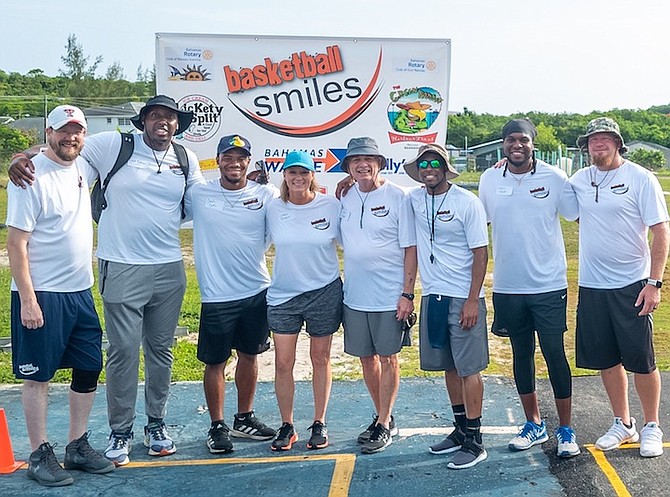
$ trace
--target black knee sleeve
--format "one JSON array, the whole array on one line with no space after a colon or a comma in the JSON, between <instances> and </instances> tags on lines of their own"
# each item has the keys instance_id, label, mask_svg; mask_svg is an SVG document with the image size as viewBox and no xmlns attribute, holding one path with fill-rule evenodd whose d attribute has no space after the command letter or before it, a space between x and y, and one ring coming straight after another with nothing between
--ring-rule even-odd
<instances>
[{"instance_id":1,"label":"black knee sleeve","mask_svg":"<svg viewBox=\"0 0 670 497\"><path fill-rule=\"evenodd\" d=\"M71 390L78 393L91 393L97 390L97 382L101 371L90 371L72 368L72 381L70 387Z\"/></svg>"}]
</instances>

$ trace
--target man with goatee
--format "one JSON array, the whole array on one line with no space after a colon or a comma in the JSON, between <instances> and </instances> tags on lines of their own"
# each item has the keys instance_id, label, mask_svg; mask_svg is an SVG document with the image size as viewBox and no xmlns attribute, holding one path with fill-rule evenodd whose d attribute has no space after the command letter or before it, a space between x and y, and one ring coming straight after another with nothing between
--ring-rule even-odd
<instances>
[{"instance_id":1,"label":"man with goatee","mask_svg":"<svg viewBox=\"0 0 670 497\"><path fill-rule=\"evenodd\" d=\"M600 370L602 381L611 404L614 420L609 430L595 442L596 448L605 451L616 449L622 444L640 441L640 456L655 457L663 453L663 434L658 424L661 382L654 355L652 325L652 315L661 301L661 289L669 242L668 223L669 217L663 192L657 178L649 171L622 156L627 150L617 122L607 117L599 117L589 122L585 134L579 137L577 143L582 150L586 149L593 165L579 171L570 179L579 203L579 298L577 315L576 363L578 367ZM633 374L644 417L644 426L639 435L629 407L627 371ZM651 242L647 236L651 230Z\"/></svg>"}]
</instances>

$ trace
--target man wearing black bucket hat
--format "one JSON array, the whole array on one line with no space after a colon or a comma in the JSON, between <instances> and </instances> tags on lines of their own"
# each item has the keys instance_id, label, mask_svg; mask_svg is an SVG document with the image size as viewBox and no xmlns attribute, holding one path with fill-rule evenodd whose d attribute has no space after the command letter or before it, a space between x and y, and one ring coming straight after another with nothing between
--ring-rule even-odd
<instances>
[{"instance_id":1,"label":"man wearing black bucket hat","mask_svg":"<svg viewBox=\"0 0 670 497\"><path fill-rule=\"evenodd\" d=\"M473 194L449 181L459 175L449 162L447 151L436 143L421 146L416 158L404 164L405 171L410 177L425 186L411 191L408 198L414 213L419 267L423 291L420 321L420 361L422 370L444 371L446 385L455 418L455 430L444 440L430 447L432 454L454 454L447 466L452 469L467 469L486 459L487 453L482 442L481 427L483 384L480 374L488 365L488 347L483 283L487 265L488 234L484 209L478 198Z\"/></svg>"},{"instance_id":2,"label":"man wearing black bucket hat","mask_svg":"<svg viewBox=\"0 0 670 497\"><path fill-rule=\"evenodd\" d=\"M570 178L579 204L579 299L577 313L576 348L576 363L578 367L599 370L614 416L613 425L595 443L596 448L605 451L616 449L623 444L640 441L640 456L655 457L663 453L663 434L659 426L659 410L661 381L654 357L652 315L660 303L662 280L667 259L669 239L667 205L658 179L649 171L623 157L627 149L617 123L609 117L599 117L589 122L585 134L578 138L577 146L587 151L593 165L580 170ZM627 371L633 373L645 423L639 434L629 408Z\"/></svg>"},{"instance_id":3,"label":"man wearing black bucket hat","mask_svg":"<svg viewBox=\"0 0 670 497\"><path fill-rule=\"evenodd\" d=\"M174 453L177 449L168 434L164 422L172 365L171 347L186 284L178 231L181 223L182 204L185 188L203 180L196 155L187 149L189 177L185 178L173 145L173 138L182 133L190 126L194 114L180 110L173 98L160 94L149 100L132 122L142 133L135 136L132 156L110 181L105 194L108 206L102 211L98 228L99 287L103 300L107 337L109 341L106 368L108 413L111 433L105 456L119 466L129 463L137 392L140 344L144 352L145 366L145 410L148 420L144 430L144 443L150 455L161 456ZM122 146L122 135L117 132L103 132L87 137L81 155L104 179L111 170ZM12 181L20 186L21 180L32 181L26 157L13 160L10 170Z\"/></svg>"},{"instance_id":4,"label":"man wearing black bucket hat","mask_svg":"<svg viewBox=\"0 0 670 497\"><path fill-rule=\"evenodd\" d=\"M547 427L541 417L535 386L535 337L536 333L548 368L559 419L559 427L555 430L558 457L572 457L581 453L571 424L571 407L572 385L570 368L564 351L564 334L566 330L567 286L567 265L559 214L572 221L578 216L576 200L566 173L535 158L533 143L538 131L529 119L512 119L502 128L503 152L506 158L504 168L489 168L480 178L479 195L491 223L494 264L493 282L494 334L509 337L512 347L515 381L526 419L520 431L509 443L510 450L524 450L548 440Z\"/></svg>"}]
</instances>

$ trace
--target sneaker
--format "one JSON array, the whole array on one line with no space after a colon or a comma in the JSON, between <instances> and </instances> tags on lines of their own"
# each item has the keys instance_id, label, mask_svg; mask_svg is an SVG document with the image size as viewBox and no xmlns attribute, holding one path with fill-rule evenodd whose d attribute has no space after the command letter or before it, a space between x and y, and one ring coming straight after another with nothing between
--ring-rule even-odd
<instances>
[{"instance_id":1,"label":"sneaker","mask_svg":"<svg viewBox=\"0 0 670 497\"><path fill-rule=\"evenodd\" d=\"M94 474L102 474L110 472L115 469L114 463L97 452L92 448L88 441L90 431L85 433L78 439L72 441L66 447L64 462L64 466L66 470L80 470Z\"/></svg>"},{"instance_id":2,"label":"sneaker","mask_svg":"<svg viewBox=\"0 0 670 497\"><path fill-rule=\"evenodd\" d=\"M298 440L298 436L294 429L294 427L291 423L284 422L278 431L276 436L271 445L271 450L276 451L287 451L291 449L293 444Z\"/></svg>"},{"instance_id":3,"label":"sneaker","mask_svg":"<svg viewBox=\"0 0 670 497\"><path fill-rule=\"evenodd\" d=\"M627 428L623 423L620 417L615 417L612 425L608 431L596 441L595 445L598 450L607 451L615 449L621 445L627 443L636 443L639 439L639 435L636 429L636 419L631 417L631 428Z\"/></svg>"},{"instance_id":4,"label":"sneaker","mask_svg":"<svg viewBox=\"0 0 670 497\"><path fill-rule=\"evenodd\" d=\"M206 444L211 454L224 453L228 453L233 451L233 445L230 436L230 432L228 426L224 423L219 423L215 426L213 426L209 429Z\"/></svg>"},{"instance_id":5,"label":"sneaker","mask_svg":"<svg viewBox=\"0 0 670 497\"><path fill-rule=\"evenodd\" d=\"M643 457L656 457L663 454L663 433L656 422L649 422L642 428L640 435L640 455Z\"/></svg>"},{"instance_id":6,"label":"sneaker","mask_svg":"<svg viewBox=\"0 0 670 497\"><path fill-rule=\"evenodd\" d=\"M51 487L71 485L73 483L73 479L69 473L59 464L54 453L53 449L56 445L51 446L48 442L44 442L30 455L27 473L28 478L36 481L43 486Z\"/></svg>"},{"instance_id":7,"label":"sneaker","mask_svg":"<svg viewBox=\"0 0 670 497\"><path fill-rule=\"evenodd\" d=\"M308 428L312 431L311 436L307 444L307 448L313 450L325 448L328 446L328 432L325 424L317 420Z\"/></svg>"},{"instance_id":8,"label":"sneaker","mask_svg":"<svg viewBox=\"0 0 670 497\"><path fill-rule=\"evenodd\" d=\"M361 446L361 453L370 454L383 451L388 446L392 443L392 437L389 429L378 423L373 430L369 439Z\"/></svg>"},{"instance_id":9,"label":"sneaker","mask_svg":"<svg viewBox=\"0 0 670 497\"><path fill-rule=\"evenodd\" d=\"M462 446L455 454L451 460L447 465L448 468L453 469L466 469L474 466L487 458L487 453L482 443L478 442L472 437L466 436L465 440Z\"/></svg>"},{"instance_id":10,"label":"sneaker","mask_svg":"<svg viewBox=\"0 0 670 497\"><path fill-rule=\"evenodd\" d=\"M429 453L439 455L451 453L460 450L465 440L465 434L456 422L453 422L455 429L442 441L429 447Z\"/></svg>"},{"instance_id":11,"label":"sneaker","mask_svg":"<svg viewBox=\"0 0 670 497\"><path fill-rule=\"evenodd\" d=\"M177 449L173 441L169 436L164 422L153 422L144 427L144 445L149 449L147 454L154 456L166 456L175 453Z\"/></svg>"},{"instance_id":12,"label":"sneaker","mask_svg":"<svg viewBox=\"0 0 670 497\"><path fill-rule=\"evenodd\" d=\"M252 411L240 417L236 414L234 417L233 429L231 431L232 436L240 438L247 438L255 440L270 440L275 437L276 431L266 425L257 418L255 416L254 412Z\"/></svg>"},{"instance_id":13,"label":"sneaker","mask_svg":"<svg viewBox=\"0 0 670 497\"><path fill-rule=\"evenodd\" d=\"M579 455L581 451L576 441L576 437L573 429L569 426L561 426L555 430L555 434L557 442L557 453L558 457L567 458L573 457Z\"/></svg>"},{"instance_id":14,"label":"sneaker","mask_svg":"<svg viewBox=\"0 0 670 497\"><path fill-rule=\"evenodd\" d=\"M546 442L548 438L545 422L541 421L539 425L531 421L527 421L521 428L519 432L515 437L511 439L508 445L509 450L516 451L526 450L535 445Z\"/></svg>"},{"instance_id":15,"label":"sneaker","mask_svg":"<svg viewBox=\"0 0 670 497\"><path fill-rule=\"evenodd\" d=\"M372 423L366 428L366 430L360 433L357 438L357 442L361 444L365 443L370 437L374 429L377 424L378 419L378 415L374 414ZM394 419L393 415L391 415L389 426L391 436L396 436L399 434L399 430L396 425Z\"/></svg>"},{"instance_id":16,"label":"sneaker","mask_svg":"<svg viewBox=\"0 0 670 497\"><path fill-rule=\"evenodd\" d=\"M133 437L133 431L124 433L112 431L109 438L109 444L103 455L112 462L116 467L128 464L130 462L129 458L129 454L131 450L131 444Z\"/></svg>"}]
</instances>

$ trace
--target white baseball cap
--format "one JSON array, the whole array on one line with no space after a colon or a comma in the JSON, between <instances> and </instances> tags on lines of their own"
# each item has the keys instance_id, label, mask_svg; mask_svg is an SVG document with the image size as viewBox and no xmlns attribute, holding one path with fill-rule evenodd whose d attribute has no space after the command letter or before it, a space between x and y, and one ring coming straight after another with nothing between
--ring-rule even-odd
<instances>
[{"instance_id":1,"label":"white baseball cap","mask_svg":"<svg viewBox=\"0 0 670 497\"><path fill-rule=\"evenodd\" d=\"M53 109L49 114L47 120L47 127L57 130L70 123L76 123L80 125L85 129L87 129L87 124L85 116L81 109L70 105L62 105Z\"/></svg>"}]
</instances>

